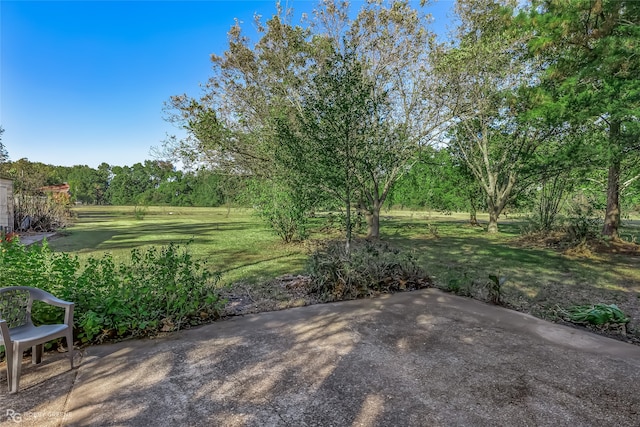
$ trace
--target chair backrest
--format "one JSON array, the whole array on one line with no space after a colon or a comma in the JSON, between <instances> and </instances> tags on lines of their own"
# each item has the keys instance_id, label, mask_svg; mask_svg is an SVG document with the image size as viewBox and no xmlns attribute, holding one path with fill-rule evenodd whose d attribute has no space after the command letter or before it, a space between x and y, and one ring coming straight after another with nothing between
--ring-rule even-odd
<instances>
[{"instance_id":1,"label":"chair backrest","mask_svg":"<svg viewBox=\"0 0 640 427\"><path fill-rule=\"evenodd\" d=\"M13 328L32 324L31 315L31 311L33 300L31 293L31 289L27 287L7 287L5 288L0 288L0 319L6 321L9 328Z\"/></svg>"}]
</instances>

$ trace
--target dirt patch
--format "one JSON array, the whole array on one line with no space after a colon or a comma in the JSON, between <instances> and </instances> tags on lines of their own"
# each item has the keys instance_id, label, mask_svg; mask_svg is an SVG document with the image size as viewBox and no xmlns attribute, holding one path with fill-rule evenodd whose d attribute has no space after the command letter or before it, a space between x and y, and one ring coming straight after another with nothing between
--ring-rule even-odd
<instances>
[{"instance_id":1,"label":"dirt patch","mask_svg":"<svg viewBox=\"0 0 640 427\"><path fill-rule=\"evenodd\" d=\"M589 243L597 253L616 254L632 256L640 256L640 245L633 243L620 240L612 241L597 240Z\"/></svg>"},{"instance_id":2,"label":"dirt patch","mask_svg":"<svg viewBox=\"0 0 640 427\"><path fill-rule=\"evenodd\" d=\"M221 297L228 301L221 315L225 317L243 315L268 311L274 311L320 303L318 299L311 293L311 277L303 275L285 275L267 282L255 285L251 285L241 282L233 284L221 292Z\"/></svg>"},{"instance_id":3,"label":"dirt patch","mask_svg":"<svg viewBox=\"0 0 640 427\"><path fill-rule=\"evenodd\" d=\"M531 233L514 240L513 244L518 247L539 248L549 248L559 250L568 256L589 258L600 254L613 254L633 256L640 256L640 245L622 240L608 240L601 238L594 238L577 241L571 237L569 233L556 231L549 233Z\"/></svg>"}]
</instances>

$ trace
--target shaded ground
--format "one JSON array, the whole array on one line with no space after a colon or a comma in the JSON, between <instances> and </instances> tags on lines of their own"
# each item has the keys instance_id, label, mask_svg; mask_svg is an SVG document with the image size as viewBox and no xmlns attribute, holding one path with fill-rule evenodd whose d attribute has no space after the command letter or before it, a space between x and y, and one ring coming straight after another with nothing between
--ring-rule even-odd
<instances>
[{"instance_id":1,"label":"shaded ground","mask_svg":"<svg viewBox=\"0 0 640 427\"><path fill-rule=\"evenodd\" d=\"M22 425L54 426L65 425L88 426L115 425L142 426L207 425L236 426L423 426L570 425L637 426L640 418L640 348L585 332L556 325L527 315L429 289L371 299L319 305L239 317L152 340L137 340L86 348L79 369L69 372L63 354L47 356L44 366L24 365L22 390L17 396L0 392L0 406L22 416ZM15 425L3 412L0 418L7 425Z\"/></svg>"},{"instance_id":2,"label":"shaded ground","mask_svg":"<svg viewBox=\"0 0 640 427\"><path fill-rule=\"evenodd\" d=\"M585 283L581 296L578 290L552 283L543 288L536 299L540 301L551 318L562 321L567 303L561 304L561 300L581 298L580 304L592 304L604 301L608 304L614 304L621 307L630 320L627 325L607 324L598 326L588 325L584 326L598 333L640 345L640 283L637 275L626 272L640 269L640 245L622 240L613 241L600 238L585 239L577 243L569 238L566 233L553 233L539 236L531 235L517 239L514 243L527 249L536 248L550 248L561 253L563 257L581 263L602 266L599 268L609 270L609 283L604 286L594 283ZM549 301L559 301L552 305Z\"/></svg>"},{"instance_id":3,"label":"shaded ground","mask_svg":"<svg viewBox=\"0 0 640 427\"><path fill-rule=\"evenodd\" d=\"M318 299L310 293L310 277L303 275L285 275L268 282L255 285L251 285L240 282L222 289L221 297L228 301L221 314L222 317L236 316L305 306L319 303Z\"/></svg>"}]
</instances>

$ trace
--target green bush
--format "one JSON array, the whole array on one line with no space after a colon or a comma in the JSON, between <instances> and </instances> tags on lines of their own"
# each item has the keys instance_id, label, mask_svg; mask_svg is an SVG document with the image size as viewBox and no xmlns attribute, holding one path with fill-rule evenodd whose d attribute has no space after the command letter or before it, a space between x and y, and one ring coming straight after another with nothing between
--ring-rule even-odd
<instances>
[{"instance_id":1,"label":"green bush","mask_svg":"<svg viewBox=\"0 0 640 427\"><path fill-rule=\"evenodd\" d=\"M75 302L75 334L84 343L97 342L110 338L148 335L163 331L169 331L200 323L217 315L223 304L216 289L219 275L211 273L202 262L193 259L188 250L188 245L182 248L173 244L160 248L152 247L144 251L132 249L128 262L116 263L109 253L101 258L90 257L83 265L75 255L53 252L45 241L40 245L25 246L15 241L1 243L0 262L0 287L11 286L30 286L45 290L62 299ZM33 315L35 323L63 322L63 310L43 304L34 304Z\"/></svg>"},{"instance_id":2,"label":"green bush","mask_svg":"<svg viewBox=\"0 0 640 427\"><path fill-rule=\"evenodd\" d=\"M249 198L258 216L266 222L275 234L279 236L287 244L297 240L305 240L308 236L308 218L312 204L303 191L298 191L276 182L265 182L254 181L246 191L245 197Z\"/></svg>"},{"instance_id":3,"label":"green bush","mask_svg":"<svg viewBox=\"0 0 640 427\"><path fill-rule=\"evenodd\" d=\"M391 292L424 288L432 285L432 281L417 264L413 256L408 253L403 253L383 242L353 241L347 254L344 241L331 241L313 253L309 261L308 270L312 280L311 291L317 293L321 301L334 301L360 298L386 292Z\"/></svg>"}]
</instances>

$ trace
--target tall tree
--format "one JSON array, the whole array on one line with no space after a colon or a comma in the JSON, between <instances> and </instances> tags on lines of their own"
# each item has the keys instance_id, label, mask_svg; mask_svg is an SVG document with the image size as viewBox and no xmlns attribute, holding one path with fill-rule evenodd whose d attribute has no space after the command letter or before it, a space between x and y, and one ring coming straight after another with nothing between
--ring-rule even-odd
<instances>
[{"instance_id":1,"label":"tall tree","mask_svg":"<svg viewBox=\"0 0 640 427\"><path fill-rule=\"evenodd\" d=\"M465 163L485 194L489 216L488 233L498 232L498 218L514 193L520 177L538 147L546 142L553 133L553 127L548 127L546 116L535 116L530 113L541 100L539 91L530 84L535 81L538 64L526 58L526 43L531 34L523 31L516 25L514 19L517 2L508 0L459 0L455 7L461 22L457 31L458 43L447 50L441 57L438 70L451 109L455 109L449 140L461 161Z\"/></svg>"},{"instance_id":2,"label":"tall tree","mask_svg":"<svg viewBox=\"0 0 640 427\"><path fill-rule=\"evenodd\" d=\"M532 52L545 58L548 65L544 77L544 82L553 92L555 101L565 120L579 126L586 123L599 125L607 131L607 138L603 143L608 157L607 204L602 234L615 239L619 239L621 174L624 163L632 156L637 159L640 148L640 26L640 2L633 0L535 0L529 15L530 22L536 35L530 42Z\"/></svg>"},{"instance_id":3,"label":"tall tree","mask_svg":"<svg viewBox=\"0 0 640 427\"><path fill-rule=\"evenodd\" d=\"M283 9L278 3L276 14L264 23L258 15L254 22L260 38L253 46L243 32L239 22L232 26L228 34L228 48L223 55L212 55L213 75L207 83L205 96L197 99L185 95L173 96L168 106L169 119L176 121L187 131L188 136L181 140L170 140L167 148L188 164L209 169L220 173L251 177L250 193L255 195L255 205L272 226L287 224L282 234L287 241L291 236L289 224L298 225L302 228L309 199L303 188L292 184L291 172L274 163L274 153L278 143L275 137L274 119L280 111L300 102L299 89L303 86L306 70L313 61L314 55L322 49L311 40L309 30L291 24L291 11Z\"/></svg>"},{"instance_id":4,"label":"tall tree","mask_svg":"<svg viewBox=\"0 0 640 427\"><path fill-rule=\"evenodd\" d=\"M14 180L14 190L16 193L23 192L33 193L38 192L40 187L51 185L61 184L62 180L59 174L61 168L38 162L32 162L25 158L14 161L0 163L0 172Z\"/></svg>"},{"instance_id":5,"label":"tall tree","mask_svg":"<svg viewBox=\"0 0 640 427\"><path fill-rule=\"evenodd\" d=\"M366 205L365 199L373 206L378 203L380 182L385 173L397 164L396 150L388 149L396 144L396 133L392 132L386 120L389 113L389 106L384 97L376 95L373 84L363 72L362 65L356 60L353 50L343 53L335 52L333 56L327 58L304 92L300 110L289 116L285 116L278 120L278 135L282 144L276 153L276 159L295 171L297 177L318 190L327 193L344 205L346 217L346 246L348 252L351 240L351 212L353 206Z\"/></svg>"},{"instance_id":6,"label":"tall tree","mask_svg":"<svg viewBox=\"0 0 640 427\"><path fill-rule=\"evenodd\" d=\"M387 144L385 154L395 158L395 162L366 181L352 184L371 190L361 192L356 205L366 213L369 237L379 237L379 213L392 186L403 172L419 146L428 142L443 121L430 102L428 54L433 38L426 26L427 19L409 6L408 1L368 2L353 21L349 17L349 3L327 0L321 2L306 28L289 24L291 14L279 7L277 13L264 24L259 19L255 22L261 39L252 47L237 22L229 33L229 49L221 56L212 56L214 76L210 79L205 97L196 100L185 95L173 97L171 103L175 116L188 131L190 137L176 144L174 151L191 154L191 158L219 167L226 166L237 173L259 175L290 184L297 178L290 176L292 168L279 168L272 162L280 141L275 137L277 120L292 114L305 115L305 90L322 70L325 60L336 53L345 54L348 49L353 49L355 58L362 66L362 72L372 84L372 97L389 96L391 107L386 119L395 128L393 139L385 135L377 144ZM381 153L370 151L370 162L378 162L373 157ZM289 185L298 192L301 186ZM307 201L316 197L299 198Z\"/></svg>"},{"instance_id":7,"label":"tall tree","mask_svg":"<svg viewBox=\"0 0 640 427\"><path fill-rule=\"evenodd\" d=\"M421 8L413 8L408 1L370 1L363 6L354 20L348 24L341 50L353 47L357 60L363 65L363 72L373 83L372 89L374 96L383 98L388 106L385 112L384 121L390 127L389 131L379 133L381 140L374 144L385 149L370 151L370 161L385 165L372 174L365 197L360 200L360 207L366 217L369 237L378 238L380 211L394 185L416 159L416 153L423 147L429 146L436 141L451 116L449 111L443 110L444 97L438 90L438 83L433 72L432 54L439 49L434 34L429 27L430 17L424 14ZM340 10L339 2L326 1L328 11ZM339 28L339 20L332 20L333 26ZM334 43L340 39L333 37Z\"/></svg>"},{"instance_id":8,"label":"tall tree","mask_svg":"<svg viewBox=\"0 0 640 427\"><path fill-rule=\"evenodd\" d=\"M85 165L76 165L71 168L66 178L71 190L72 197L77 201L87 204L105 204L105 199L108 186L108 177L99 169L97 170Z\"/></svg>"}]
</instances>

